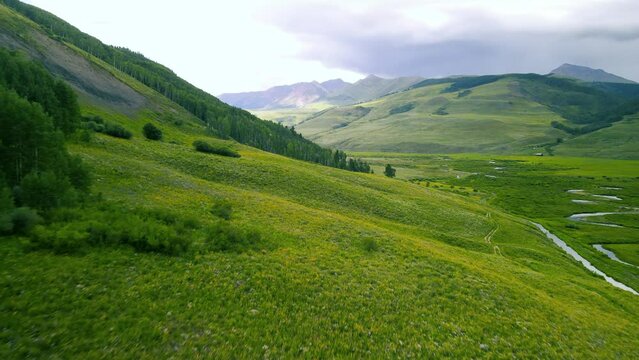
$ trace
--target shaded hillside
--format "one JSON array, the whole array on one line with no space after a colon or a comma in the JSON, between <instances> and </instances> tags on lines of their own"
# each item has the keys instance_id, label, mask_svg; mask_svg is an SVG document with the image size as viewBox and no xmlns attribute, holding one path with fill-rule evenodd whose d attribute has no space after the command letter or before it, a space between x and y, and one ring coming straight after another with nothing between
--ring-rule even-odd
<instances>
[{"instance_id":1,"label":"shaded hillside","mask_svg":"<svg viewBox=\"0 0 639 360\"><path fill-rule=\"evenodd\" d=\"M243 110L229 106L180 78L170 70L130 50L106 45L51 14L35 7L15 0L3 0L3 3L32 20L36 24L25 21L3 5L0 9L1 22L0 27L0 44L9 48L23 50L42 62L51 71L66 80L94 104L133 114L145 107L145 99L139 92L121 83L112 71L119 71L135 79L190 112L202 121L211 133L271 152L331 166L339 166L332 151L319 147L284 126L267 121L263 121ZM93 57L103 61L98 64Z\"/></svg>"},{"instance_id":2,"label":"shaded hillside","mask_svg":"<svg viewBox=\"0 0 639 360\"><path fill-rule=\"evenodd\" d=\"M399 93L356 105L331 108L306 117L296 128L311 139L321 144L351 150L361 151L442 152L536 153L550 151L558 142L605 128L629 115L639 111L639 86L634 84L595 83L585 84L572 80L532 74L511 74L424 80Z\"/></svg>"}]
</instances>

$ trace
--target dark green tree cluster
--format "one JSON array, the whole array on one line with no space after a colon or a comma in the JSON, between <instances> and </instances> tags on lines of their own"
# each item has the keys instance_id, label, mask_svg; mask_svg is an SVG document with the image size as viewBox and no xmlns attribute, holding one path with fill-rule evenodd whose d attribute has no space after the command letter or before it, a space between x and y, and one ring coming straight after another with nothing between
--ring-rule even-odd
<instances>
[{"instance_id":1,"label":"dark green tree cluster","mask_svg":"<svg viewBox=\"0 0 639 360\"><path fill-rule=\"evenodd\" d=\"M229 148L225 146L220 146L214 145L202 140L195 140L193 144L196 151L204 153L213 154L229 157L238 158L242 156L234 150Z\"/></svg>"},{"instance_id":2,"label":"dark green tree cluster","mask_svg":"<svg viewBox=\"0 0 639 360\"><path fill-rule=\"evenodd\" d=\"M389 164L388 164L385 166L384 175L390 178L394 178L396 175L396 169L394 168Z\"/></svg>"},{"instance_id":3,"label":"dark green tree cluster","mask_svg":"<svg viewBox=\"0 0 639 360\"><path fill-rule=\"evenodd\" d=\"M364 161L360 159L354 158L349 158L344 151L336 150L333 153L332 166L342 169L357 172L370 173L372 172L369 164Z\"/></svg>"},{"instance_id":4,"label":"dark green tree cluster","mask_svg":"<svg viewBox=\"0 0 639 360\"><path fill-rule=\"evenodd\" d=\"M64 205L74 203L89 190L90 183L89 172L78 158L70 156L64 145L65 132L72 132L79 116L77 111L78 105L72 91L64 84L53 79L51 75L38 66L4 50L0 50L0 58L4 65L0 70L2 77L0 85L0 195L2 232L20 232L35 224L38 218L31 209L46 211ZM62 104L68 104L68 108L64 109Z\"/></svg>"},{"instance_id":5,"label":"dark green tree cluster","mask_svg":"<svg viewBox=\"0 0 639 360\"><path fill-rule=\"evenodd\" d=\"M42 65L32 62L20 53L9 51L5 49L0 49L0 86L14 91L21 97L40 105L46 114L50 116L53 121L53 125L67 135L76 129L80 121L80 112L75 93L63 82L52 77Z\"/></svg>"},{"instance_id":6,"label":"dark green tree cluster","mask_svg":"<svg viewBox=\"0 0 639 360\"><path fill-rule=\"evenodd\" d=\"M110 64L116 68L148 86L184 108L203 121L212 133L223 138L231 138L239 142L267 151L298 159L346 169L333 161L333 154L330 149L325 149L283 126L273 122L261 120L244 110L227 105L211 95L197 88L180 78L169 69L148 59L142 55L124 48L113 47L104 44L97 39L81 32L76 28L51 14L36 7L14 0L2 0L9 6L39 24L41 28L55 38L66 41Z\"/></svg>"}]
</instances>

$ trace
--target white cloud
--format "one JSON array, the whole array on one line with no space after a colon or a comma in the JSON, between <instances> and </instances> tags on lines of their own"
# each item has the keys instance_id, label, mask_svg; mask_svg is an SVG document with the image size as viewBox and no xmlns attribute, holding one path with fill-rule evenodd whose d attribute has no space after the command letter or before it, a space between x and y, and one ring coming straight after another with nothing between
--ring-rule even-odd
<instances>
[{"instance_id":1,"label":"white cloud","mask_svg":"<svg viewBox=\"0 0 639 360\"><path fill-rule=\"evenodd\" d=\"M107 43L132 48L167 66L192 83L212 93L256 90L279 84L341 77L351 81L364 74L437 76L463 73L544 72L566 61L602 68L639 80L639 24L639 2L628 0L548 0L540 1L518 0L330 0L326 1L288 0L237 0L225 2L186 0L175 2L136 0L87 1L83 0L30 0L33 4L48 10Z\"/></svg>"}]
</instances>

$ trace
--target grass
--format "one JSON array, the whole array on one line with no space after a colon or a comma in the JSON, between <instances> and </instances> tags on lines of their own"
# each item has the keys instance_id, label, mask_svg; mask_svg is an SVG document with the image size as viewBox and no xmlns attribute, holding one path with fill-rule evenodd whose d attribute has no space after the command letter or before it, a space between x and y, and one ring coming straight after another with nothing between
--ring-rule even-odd
<instances>
[{"instance_id":1,"label":"grass","mask_svg":"<svg viewBox=\"0 0 639 360\"><path fill-rule=\"evenodd\" d=\"M626 211L639 206L639 186L636 180L639 176L639 162L632 160L609 160L588 158L506 156L493 156L473 154L454 155L387 154L371 153L357 153L376 167L389 162L397 169L397 176L423 185L429 183L431 187L438 186L440 190L451 192L491 204L509 212L517 214L544 224L594 264L608 274L634 288L639 288L639 270L614 262L592 248L591 244L638 244L639 230L636 215L615 215L593 218L592 221L607 222L624 225L624 228L611 228L570 221L566 218L573 213ZM598 198L591 195L616 195L623 201L615 201ZM572 203L574 199L594 201L591 205ZM583 189L583 194L567 194L570 189ZM633 258L628 262L639 265Z\"/></svg>"},{"instance_id":2,"label":"grass","mask_svg":"<svg viewBox=\"0 0 639 360\"><path fill-rule=\"evenodd\" d=\"M556 142L558 137L565 137L564 133L549 126L551 121L563 121L560 117L543 106L521 96L519 80L508 78L474 88L470 93L460 97L457 92L442 93L450 84L437 84L402 92L357 105L338 107L324 111L300 123L296 128L304 135L321 144L354 151L369 151L428 153L473 152L512 153L532 154L541 150L534 147ZM363 116L356 111L357 107L371 110Z\"/></svg>"},{"instance_id":3,"label":"grass","mask_svg":"<svg viewBox=\"0 0 639 360\"><path fill-rule=\"evenodd\" d=\"M639 244L606 244L605 248L614 252L618 256L620 260L639 266L639 249Z\"/></svg>"},{"instance_id":4,"label":"grass","mask_svg":"<svg viewBox=\"0 0 639 360\"><path fill-rule=\"evenodd\" d=\"M88 107L86 111L127 125L136 133L129 141L96 134L91 144L73 143L70 149L92 166L96 175L95 190L107 199L132 206L176 211L180 216L197 218L204 226L219 220L210 210L222 203L233 207L229 222L233 227L257 229L265 245L238 251L212 251L176 257L134 252L127 247L92 249L83 254L59 255L46 251L29 252L18 239L4 239L0 245L2 261L0 319L5 325L0 333L0 353L5 357L154 357L172 355L180 357L312 357L417 356L472 357L486 356L547 357L636 357L639 309L635 297L613 288L574 263L526 223L472 197L454 194L439 181L430 187L368 174L356 174L293 160L208 137L206 141L235 146L242 158L213 157L195 152L189 144L206 136L169 124L147 112L131 119ZM164 125L164 141L154 142L139 136L141 125L149 121ZM497 227L489 245L484 238ZM455 190L469 191L471 187L457 186Z\"/></svg>"},{"instance_id":5,"label":"grass","mask_svg":"<svg viewBox=\"0 0 639 360\"><path fill-rule=\"evenodd\" d=\"M556 154L564 156L588 156L606 158L636 159L639 152L639 114L635 114L617 123L610 127L572 139L568 140L564 143L556 147Z\"/></svg>"},{"instance_id":6,"label":"grass","mask_svg":"<svg viewBox=\"0 0 639 360\"><path fill-rule=\"evenodd\" d=\"M95 178L93 191L111 204L154 216L147 220L168 233L165 212L198 224L191 237L196 250L173 255L148 252L125 242L90 247L80 252L32 248L34 237L0 238L0 358L258 358L359 358L366 357L505 358L639 358L639 304L635 296L617 289L587 271L547 241L525 218L527 211L547 211L543 223L559 230L567 223L556 214L575 210L564 191L544 185L543 181L595 191L601 183L624 187L621 195L629 204L636 200L636 166L622 162L608 165L610 178L588 178L602 168L581 169L578 160L539 164L507 158L500 161L521 171L508 182L493 183L470 174L488 165L482 157L399 157L398 176L403 177L406 168L422 178L414 183L371 174L354 173L294 160L209 136L200 122L153 91L89 55L82 54L145 97L148 105L137 113L127 115L84 102L82 112L125 127L134 134L129 140L95 134L85 142L71 142L68 149L91 166ZM191 144L200 139L218 148L234 148L242 157L213 156L197 152ZM593 262L633 285L631 275L592 251ZM162 128L162 141L148 141L141 133L146 122ZM572 244L588 248L585 232L563 227ZM420 173L433 168L441 178L430 180ZM437 111L448 99L435 98L429 106ZM75 229L62 229L70 234L68 241L76 241ZM375 110L357 109L356 114L373 114ZM70 223L81 221L84 214L69 218ZM39 235L65 237L58 231ZM477 100L475 91L462 99ZM614 208L612 203L602 203L600 209ZM50 222L44 229L56 229Z\"/></svg>"}]
</instances>

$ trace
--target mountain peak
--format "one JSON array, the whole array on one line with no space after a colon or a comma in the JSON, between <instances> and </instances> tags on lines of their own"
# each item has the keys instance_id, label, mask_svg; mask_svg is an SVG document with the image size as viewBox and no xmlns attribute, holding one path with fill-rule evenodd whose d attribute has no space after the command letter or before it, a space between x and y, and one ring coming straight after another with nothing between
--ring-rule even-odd
<instances>
[{"instance_id":1,"label":"mountain peak","mask_svg":"<svg viewBox=\"0 0 639 360\"><path fill-rule=\"evenodd\" d=\"M634 84L635 82L613 74L607 72L601 69L595 69L583 66L565 63L559 67L551 71L551 74L560 77L568 77L587 82L598 82L621 83L625 83Z\"/></svg>"}]
</instances>

